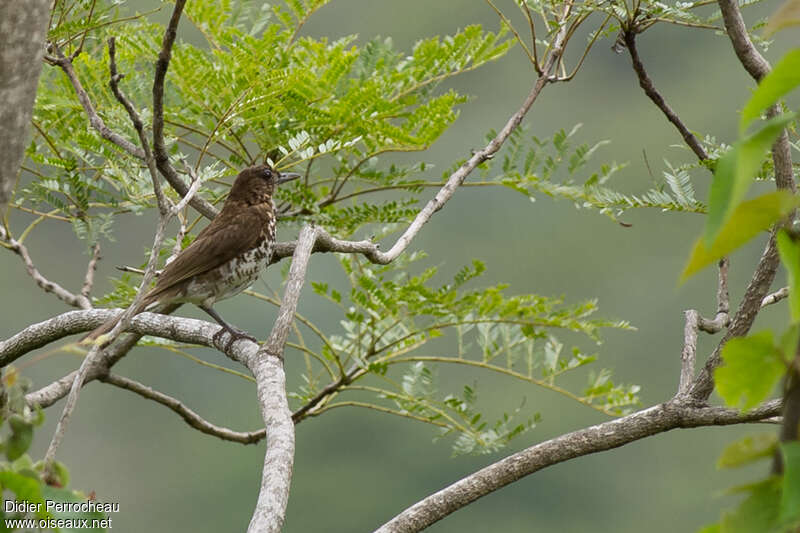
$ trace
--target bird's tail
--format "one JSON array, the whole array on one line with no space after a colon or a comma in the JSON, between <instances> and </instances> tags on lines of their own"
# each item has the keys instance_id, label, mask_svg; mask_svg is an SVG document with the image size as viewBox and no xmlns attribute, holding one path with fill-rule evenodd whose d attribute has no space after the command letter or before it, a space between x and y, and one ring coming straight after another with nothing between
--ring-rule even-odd
<instances>
[{"instance_id":1,"label":"bird's tail","mask_svg":"<svg viewBox=\"0 0 800 533\"><path fill-rule=\"evenodd\" d=\"M91 344L97 341L102 336L110 332L122 318L124 311L122 311L109 319L82 338L79 342L82 344ZM132 317L144 311L147 306L151 303L147 297L137 306L132 315Z\"/></svg>"}]
</instances>

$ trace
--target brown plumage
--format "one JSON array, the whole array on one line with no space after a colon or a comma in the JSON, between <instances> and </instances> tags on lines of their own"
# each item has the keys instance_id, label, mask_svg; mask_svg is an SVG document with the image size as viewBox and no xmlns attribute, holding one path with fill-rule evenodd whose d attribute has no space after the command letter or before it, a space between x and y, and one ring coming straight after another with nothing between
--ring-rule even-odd
<instances>
[{"instance_id":1,"label":"brown plumage","mask_svg":"<svg viewBox=\"0 0 800 533\"><path fill-rule=\"evenodd\" d=\"M247 335L226 323L212 308L214 302L237 294L254 282L270 260L275 243L275 209L272 196L277 185L298 178L297 174L278 173L266 164L245 169L238 175L220 212L189 246L183 250L163 269L155 285L145 296L134 314L168 303L193 303L205 311L235 338ZM91 332L84 340L93 340L110 331L120 318L115 317Z\"/></svg>"}]
</instances>

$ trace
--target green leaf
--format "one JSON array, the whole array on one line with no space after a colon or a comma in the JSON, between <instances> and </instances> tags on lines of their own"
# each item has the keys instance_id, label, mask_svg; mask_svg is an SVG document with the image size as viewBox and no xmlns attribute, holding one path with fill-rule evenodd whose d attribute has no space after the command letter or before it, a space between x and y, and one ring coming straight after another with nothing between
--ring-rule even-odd
<instances>
[{"instance_id":1,"label":"green leaf","mask_svg":"<svg viewBox=\"0 0 800 533\"><path fill-rule=\"evenodd\" d=\"M792 323L800 321L800 291L798 291L798 283L800 283L800 243L797 243L785 230L781 230L777 236L777 244L781 260L786 268L789 285L789 301Z\"/></svg>"},{"instance_id":2,"label":"green leaf","mask_svg":"<svg viewBox=\"0 0 800 533\"><path fill-rule=\"evenodd\" d=\"M739 205L719 233L712 246L708 248L702 237L696 241L688 262L681 276L681 282L740 247L762 231L766 230L800 204L797 198L787 191L775 191L744 202Z\"/></svg>"},{"instance_id":3,"label":"green leaf","mask_svg":"<svg viewBox=\"0 0 800 533\"><path fill-rule=\"evenodd\" d=\"M10 417L9 422L11 429L11 434L6 443L5 453L9 460L13 461L22 456L28 449L33 439L33 424L25 420L19 415L15 414Z\"/></svg>"},{"instance_id":4,"label":"green leaf","mask_svg":"<svg viewBox=\"0 0 800 533\"><path fill-rule=\"evenodd\" d=\"M720 531L726 533L763 533L772 531L778 520L780 493L781 489L779 477L771 477L763 481L750 486L746 489L750 494L735 511L725 513L722 520Z\"/></svg>"},{"instance_id":5,"label":"green leaf","mask_svg":"<svg viewBox=\"0 0 800 533\"><path fill-rule=\"evenodd\" d=\"M738 142L718 161L709 197L709 211L704 238L706 246L711 246L745 195L756 173L760 167L764 154L783 130L785 126L795 118L795 113L788 113L773 118L766 122L762 128L747 138Z\"/></svg>"},{"instance_id":6,"label":"green leaf","mask_svg":"<svg viewBox=\"0 0 800 533\"><path fill-rule=\"evenodd\" d=\"M82 503L87 501L86 497L69 489L54 487L45 485L42 489L42 495L47 501L59 502ZM88 520L90 526L94 520L101 521L106 518L105 514L99 511L74 511L60 510L55 506L50 513L53 519L59 520L71 520L73 524L83 519ZM83 528L78 527L76 528L59 528L62 533L85 531ZM96 527L91 531L106 531L106 528Z\"/></svg>"},{"instance_id":7,"label":"green leaf","mask_svg":"<svg viewBox=\"0 0 800 533\"><path fill-rule=\"evenodd\" d=\"M774 345L772 331L766 330L749 336L731 339L722 349L722 357L724 364L715 370L715 379L720 396L724 399L727 405L745 410L752 408L765 400L784 373L786 368L780 352Z\"/></svg>"},{"instance_id":8,"label":"green leaf","mask_svg":"<svg viewBox=\"0 0 800 533\"><path fill-rule=\"evenodd\" d=\"M798 350L798 346L800 343L800 324L792 324L781 336L778 347L785 362L793 359Z\"/></svg>"},{"instance_id":9,"label":"green leaf","mask_svg":"<svg viewBox=\"0 0 800 533\"><path fill-rule=\"evenodd\" d=\"M44 503L43 497L41 491L41 486L38 480L27 475L11 471L0 471L0 487L15 493L17 501L25 501L31 503Z\"/></svg>"},{"instance_id":10,"label":"green leaf","mask_svg":"<svg viewBox=\"0 0 800 533\"><path fill-rule=\"evenodd\" d=\"M768 75L763 78L742 111L739 125L740 133L742 135L751 122L759 117L764 110L773 104L786 94L800 85L800 49L796 49L786 53Z\"/></svg>"},{"instance_id":11,"label":"green leaf","mask_svg":"<svg viewBox=\"0 0 800 533\"><path fill-rule=\"evenodd\" d=\"M794 526L800 519L800 442L794 441L780 444L784 466L783 487L780 506L780 520L782 524L790 525Z\"/></svg>"},{"instance_id":12,"label":"green leaf","mask_svg":"<svg viewBox=\"0 0 800 533\"><path fill-rule=\"evenodd\" d=\"M774 453L777 442L777 437L775 433L760 433L762 434L750 435L745 437L728 445L722 453L717 462L717 468L734 468L749 464L764 457L770 457Z\"/></svg>"}]
</instances>

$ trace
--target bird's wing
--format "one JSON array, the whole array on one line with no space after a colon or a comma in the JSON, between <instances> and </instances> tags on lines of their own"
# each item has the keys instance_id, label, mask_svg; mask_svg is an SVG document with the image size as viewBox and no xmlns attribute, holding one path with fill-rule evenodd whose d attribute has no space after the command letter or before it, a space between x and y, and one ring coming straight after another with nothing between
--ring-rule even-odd
<instances>
[{"instance_id":1,"label":"bird's wing","mask_svg":"<svg viewBox=\"0 0 800 533\"><path fill-rule=\"evenodd\" d=\"M255 224L263 225L266 221L260 216L246 216L240 212L239 216L231 217L224 221L215 219L198 236L190 245L179 253L174 260L164 268L150 294L153 296L185 280L213 269L256 246L263 233Z\"/></svg>"}]
</instances>

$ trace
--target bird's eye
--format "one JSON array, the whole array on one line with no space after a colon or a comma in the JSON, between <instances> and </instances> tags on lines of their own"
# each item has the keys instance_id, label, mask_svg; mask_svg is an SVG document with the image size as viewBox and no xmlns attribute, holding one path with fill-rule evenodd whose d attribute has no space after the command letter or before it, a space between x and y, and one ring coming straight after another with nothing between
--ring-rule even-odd
<instances>
[{"instance_id":1,"label":"bird's eye","mask_svg":"<svg viewBox=\"0 0 800 533\"><path fill-rule=\"evenodd\" d=\"M269 169L264 169L262 173L263 178L268 180L272 178L272 171Z\"/></svg>"}]
</instances>

